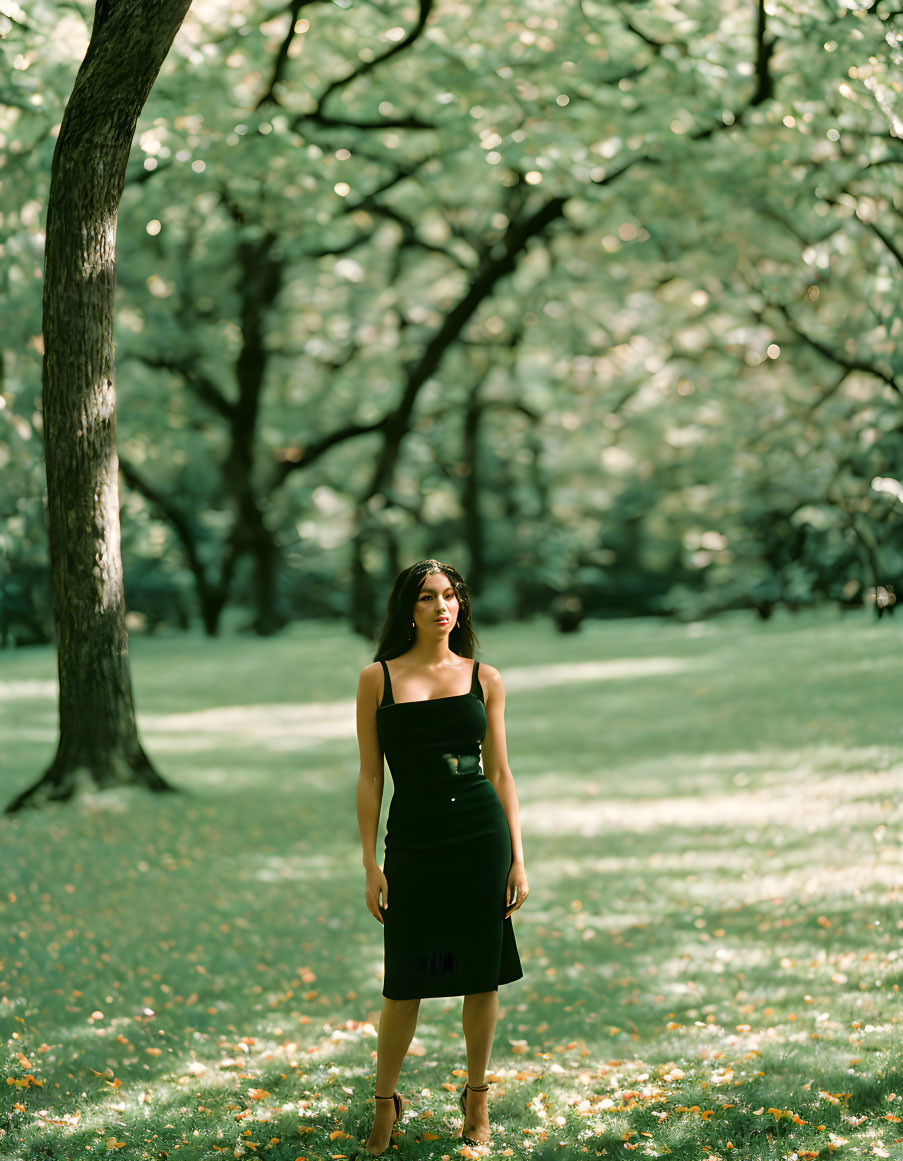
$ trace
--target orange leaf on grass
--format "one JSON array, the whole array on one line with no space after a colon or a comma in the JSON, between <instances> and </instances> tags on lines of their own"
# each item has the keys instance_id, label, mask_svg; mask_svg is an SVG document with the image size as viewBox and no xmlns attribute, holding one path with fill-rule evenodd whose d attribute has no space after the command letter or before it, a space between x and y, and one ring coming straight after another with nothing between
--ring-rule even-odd
<instances>
[{"instance_id":1,"label":"orange leaf on grass","mask_svg":"<svg viewBox=\"0 0 903 1161\"><path fill-rule=\"evenodd\" d=\"M38 1080L31 1074L27 1074L25 1077L19 1078L7 1077L7 1084L19 1088L29 1088L32 1084L38 1087L43 1087L42 1082Z\"/></svg>"}]
</instances>

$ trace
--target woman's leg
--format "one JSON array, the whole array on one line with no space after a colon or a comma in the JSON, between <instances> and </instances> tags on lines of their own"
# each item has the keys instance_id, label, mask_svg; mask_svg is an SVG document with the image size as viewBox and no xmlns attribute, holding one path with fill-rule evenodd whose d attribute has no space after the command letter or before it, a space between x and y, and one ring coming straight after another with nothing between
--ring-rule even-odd
<instances>
[{"instance_id":1,"label":"woman's leg","mask_svg":"<svg viewBox=\"0 0 903 1161\"><path fill-rule=\"evenodd\" d=\"M378 1028L376 1095L388 1097L396 1091L402 1064L413 1037L416 1026L420 1002L419 998L408 1000L394 1000L384 997ZM366 1146L368 1151L376 1155L387 1148L391 1135L395 1112L395 1106L393 1100L375 1100L374 1126Z\"/></svg>"},{"instance_id":2,"label":"woman's leg","mask_svg":"<svg viewBox=\"0 0 903 1161\"><path fill-rule=\"evenodd\" d=\"M468 1084L478 1086L485 1084L485 1072L488 1067L491 1049L498 1016L498 989L487 992L471 994L464 997L462 1012L462 1022L466 1044L468 1068ZM488 1090L476 1093L468 1088L466 1098L466 1112L463 1134L478 1141L488 1141L490 1133L488 1114Z\"/></svg>"}]
</instances>

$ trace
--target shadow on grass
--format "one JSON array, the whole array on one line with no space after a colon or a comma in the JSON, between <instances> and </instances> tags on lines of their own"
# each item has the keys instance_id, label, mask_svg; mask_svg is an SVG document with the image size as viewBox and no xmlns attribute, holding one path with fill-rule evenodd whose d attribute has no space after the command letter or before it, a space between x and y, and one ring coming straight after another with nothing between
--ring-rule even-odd
<instances>
[{"instance_id":1,"label":"shadow on grass","mask_svg":"<svg viewBox=\"0 0 903 1161\"><path fill-rule=\"evenodd\" d=\"M509 753L518 783L531 897L514 921L526 978L500 989L500 1018L492 1053L493 1156L674 1156L678 1158L828 1156L846 1138L855 1148L898 1150L900 936L898 851L900 746L889 742L893 706L863 705L857 665L882 644L853 635L846 639L847 679L838 635L810 631L651 640L632 625L622 632L635 652L693 662L640 677L511 691L508 706ZM382 958L382 930L366 910L354 808L355 753L340 714L317 721L323 707L268 706L191 705L197 677L186 652L182 706L198 723L202 746L161 716L179 713L163 677L166 649L154 654L160 701L149 706L151 747L170 739L167 775L195 792L191 799L164 802L125 792L6 821L3 841L11 870L2 907L7 936L0 988L7 1057L5 1141L24 1158L118 1152L129 1158L211 1158L218 1150L286 1159L361 1156L371 1117ZM396 1144L414 1159L460 1155L458 1094L467 1076L459 998L427 1000L398 1086L409 1102ZM36 755L49 722L46 702L24 698L0 709L0 722L21 755ZM523 645L500 634L496 642L499 667ZM620 629L610 626L604 656L616 654ZM847 698L843 721L830 708Z\"/></svg>"}]
</instances>

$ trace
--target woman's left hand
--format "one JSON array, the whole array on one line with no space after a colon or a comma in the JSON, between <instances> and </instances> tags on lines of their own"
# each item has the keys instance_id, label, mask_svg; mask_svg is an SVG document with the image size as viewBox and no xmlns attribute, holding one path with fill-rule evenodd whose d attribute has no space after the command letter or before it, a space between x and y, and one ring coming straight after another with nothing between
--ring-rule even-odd
<instances>
[{"instance_id":1,"label":"woman's left hand","mask_svg":"<svg viewBox=\"0 0 903 1161\"><path fill-rule=\"evenodd\" d=\"M505 920L509 917L513 911L518 909L524 901L529 893L529 887L524 866L520 864L513 864L510 869L507 882Z\"/></svg>"}]
</instances>

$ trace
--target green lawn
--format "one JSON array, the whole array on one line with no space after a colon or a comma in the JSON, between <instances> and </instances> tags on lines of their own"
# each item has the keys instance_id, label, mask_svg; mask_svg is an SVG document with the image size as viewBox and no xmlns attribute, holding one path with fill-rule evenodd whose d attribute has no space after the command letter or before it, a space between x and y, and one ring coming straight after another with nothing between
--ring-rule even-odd
<instances>
[{"instance_id":1,"label":"green lawn","mask_svg":"<svg viewBox=\"0 0 903 1161\"><path fill-rule=\"evenodd\" d=\"M509 760L518 786L531 897L514 918L525 978L503 988L490 1076L493 1147L471 1151L457 1138L465 1060L459 999L428 999L398 1087L409 1103L389 1156L437 1159L465 1156L742 1158L903 1157L903 1057L900 1034L903 939L901 623L832 613L779 616L763 625L742 614L695 626L654 620L595 623L564 637L543 621L482 630L482 655L506 681ZM25 1160L111 1154L134 1160L262 1155L282 1161L367 1157L381 991L382 931L366 909L355 805L357 762L353 705L358 672L373 654L345 629L302 624L278 639L176 637L131 641L136 697L145 744L179 794L114 793L4 819L0 1009L6 1047L0 1156ZM5 803L33 780L53 755L55 655L40 648L0 654L0 789Z\"/></svg>"}]
</instances>

